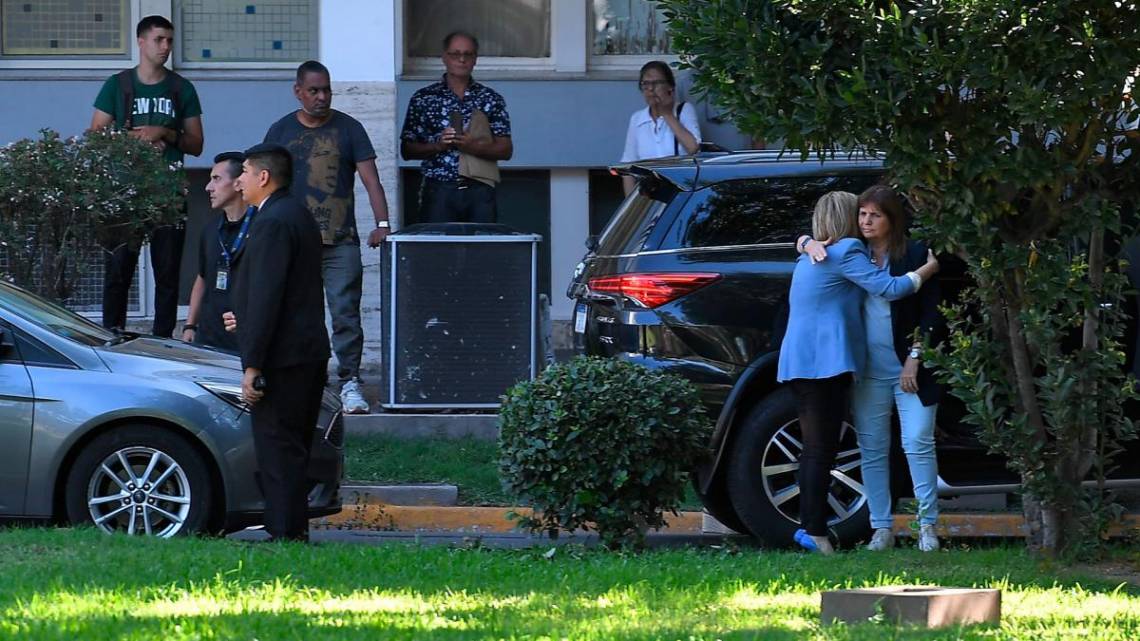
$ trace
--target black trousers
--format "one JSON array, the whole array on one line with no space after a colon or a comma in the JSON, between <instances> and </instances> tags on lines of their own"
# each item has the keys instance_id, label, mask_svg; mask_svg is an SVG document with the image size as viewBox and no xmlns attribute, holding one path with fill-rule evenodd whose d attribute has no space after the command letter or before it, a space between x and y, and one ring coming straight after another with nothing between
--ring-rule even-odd
<instances>
[{"instance_id":1,"label":"black trousers","mask_svg":"<svg viewBox=\"0 0 1140 641\"><path fill-rule=\"evenodd\" d=\"M494 223L497 219L497 210L496 189L486 184L476 181L443 182L425 178L421 186L420 195L420 222L430 223L459 222Z\"/></svg>"},{"instance_id":2,"label":"black trousers","mask_svg":"<svg viewBox=\"0 0 1140 641\"><path fill-rule=\"evenodd\" d=\"M263 370L267 386L263 398L253 405L251 413L255 451L261 487L265 502L265 528L273 539L308 540L308 479L306 474L315 428L319 415L322 395L327 376L327 360L287 367Z\"/></svg>"},{"instance_id":3,"label":"black trousers","mask_svg":"<svg viewBox=\"0 0 1140 641\"><path fill-rule=\"evenodd\" d=\"M177 321L177 311L180 280L179 276L185 233L184 224L156 228L150 235L151 254L155 283L155 313L152 332L156 336L171 337ZM107 253L105 259L104 281L102 305L103 326L109 328L124 328L126 324L129 289L135 273L140 252L122 244Z\"/></svg>"},{"instance_id":4,"label":"black trousers","mask_svg":"<svg viewBox=\"0 0 1140 641\"><path fill-rule=\"evenodd\" d=\"M821 379L795 379L790 382L797 399L799 419L802 434L803 448L799 461L800 511L801 524L807 533L814 536L827 536L828 505L826 500L831 480L830 473L837 454L839 437L843 421L847 416L849 391L851 384L851 374L844 374L836 377Z\"/></svg>"}]
</instances>

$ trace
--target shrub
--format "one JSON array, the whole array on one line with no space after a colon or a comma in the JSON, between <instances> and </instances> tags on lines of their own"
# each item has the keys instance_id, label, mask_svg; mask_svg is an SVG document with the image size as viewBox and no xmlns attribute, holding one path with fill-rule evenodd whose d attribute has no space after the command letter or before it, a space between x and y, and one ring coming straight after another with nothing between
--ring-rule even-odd
<instances>
[{"instance_id":1,"label":"shrub","mask_svg":"<svg viewBox=\"0 0 1140 641\"><path fill-rule=\"evenodd\" d=\"M63 139L56 132L44 129L39 138L19 140L0 149L0 250L11 278L20 285L49 298L66 303L73 290L73 279L84 267L83 262L99 244L110 249L123 242L140 245L148 229L180 220L185 181L181 168L164 160L159 149L115 129L92 132L83 137Z\"/></svg>"},{"instance_id":2,"label":"shrub","mask_svg":"<svg viewBox=\"0 0 1140 641\"><path fill-rule=\"evenodd\" d=\"M507 490L535 509L532 517L520 517L520 523L533 532L547 531L553 539L560 530L596 529L605 546L642 545L645 528L662 528L665 510L676 514L691 470L706 454L712 427L694 387L685 379L619 360L580 356L570 362L549 367L535 380L520 383L509 389L500 412L500 468Z\"/></svg>"}]
</instances>

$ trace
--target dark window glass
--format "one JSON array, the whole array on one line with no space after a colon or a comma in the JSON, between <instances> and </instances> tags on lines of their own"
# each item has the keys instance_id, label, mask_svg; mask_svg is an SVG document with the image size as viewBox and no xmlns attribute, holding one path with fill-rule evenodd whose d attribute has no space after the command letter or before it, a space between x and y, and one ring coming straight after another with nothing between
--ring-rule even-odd
<instances>
[{"instance_id":1,"label":"dark window glass","mask_svg":"<svg viewBox=\"0 0 1140 641\"><path fill-rule=\"evenodd\" d=\"M589 233L596 236L600 234L625 199L623 191L621 177L613 175L607 170L597 170L589 170L589 192L590 212Z\"/></svg>"},{"instance_id":2,"label":"dark window glass","mask_svg":"<svg viewBox=\"0 0 1140 641\"><path fill-rule=\"evenodd\" d=\"M17 350L25 365L33 366L38 365L72 367L72 363L36 339L20 330L15 330Z\"/></svg>"},{"instance_id":3,"label":"dark window glass","mask_svg":"<svg viewBox=\"0 0 1140 641\"><path fill-rule=\"evenodd\" d=\"M639 181L637 192L624 200L601 233L596 254L602 256L635 253L642 250L650 234L667 207L679 193L673 186L663 181L646 178Z\"/></svg>"},{"instance_id":4,"label":"dark window glass","mask_svg":"<svg viewBox=\"0 0 1140 641\"><path fill-rule=\"evenodd\" d=\"M708 247L793 242L798 235L811 232L811 219L816 201L826 192L838 190L857 194L875 182L877 176L868 174L851 176L823 176L741 180L725 182L702 190L702 198L695 198L689 215L678 218L679 247Z\"/></svg>"}]
</instances>

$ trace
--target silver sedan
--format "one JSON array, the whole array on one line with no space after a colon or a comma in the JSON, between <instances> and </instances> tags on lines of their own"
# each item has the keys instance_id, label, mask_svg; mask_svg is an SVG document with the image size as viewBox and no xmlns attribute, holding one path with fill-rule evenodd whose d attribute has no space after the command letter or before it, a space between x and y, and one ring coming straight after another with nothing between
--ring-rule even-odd
<instances>
[{"instance_id":1,"label":"silver sedan","mask_svg":"<svg viewBox=\"0 0 1140 641\"><path fill-rule=\"evenodd\" d=\"M240 365L237 356L168 339L110 332L78 315L14 286L0 282L0 521L26 520L93 524L104 531L167 537L183 533L231 531L259 523L264 508L255 461L249 415L240 398ZM338 397L326 391L318 424L314 426L312 455L308 469L311 517L340 511L339 485L343 469L343 426Z\"/></svg>"}]
</instances>

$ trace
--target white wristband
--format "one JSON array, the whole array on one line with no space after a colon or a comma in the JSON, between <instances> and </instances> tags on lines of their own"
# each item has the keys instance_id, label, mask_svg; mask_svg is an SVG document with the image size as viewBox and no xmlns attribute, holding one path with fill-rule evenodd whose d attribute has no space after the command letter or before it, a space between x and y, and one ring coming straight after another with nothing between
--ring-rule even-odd
<instances>
[{"instance_id":1,"label":"white wristband","mask_svg":"<svg viewBox=\"0 0 1140 641\"><path fill-rule=\"evenodd\" d=\"M376 227L386 229L390 227L390 223L387 219L382 221L377 221L376 223Z\"/></svg>"}]
</instances>

